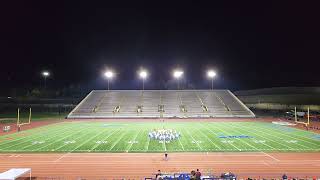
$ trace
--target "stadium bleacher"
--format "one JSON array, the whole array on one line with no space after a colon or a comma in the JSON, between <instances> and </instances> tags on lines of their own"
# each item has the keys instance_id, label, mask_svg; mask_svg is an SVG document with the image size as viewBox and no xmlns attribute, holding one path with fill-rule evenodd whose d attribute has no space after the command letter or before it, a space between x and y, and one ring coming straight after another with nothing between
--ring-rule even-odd
<instances>
[{"instance_id":1,"label":"stadium bleacher","mask_svg":"<svg viewBox=\"0 0 320 180\"><path fill-rule=\"evenodd\" d=\"M68 118L157 118L161 117L168 118L202 118L225 117L256 117L233 93L228 90L143 90L113 90L109 91L105 90L93 90L74 108L68 116Z\"/></svg>"}]
</instances>

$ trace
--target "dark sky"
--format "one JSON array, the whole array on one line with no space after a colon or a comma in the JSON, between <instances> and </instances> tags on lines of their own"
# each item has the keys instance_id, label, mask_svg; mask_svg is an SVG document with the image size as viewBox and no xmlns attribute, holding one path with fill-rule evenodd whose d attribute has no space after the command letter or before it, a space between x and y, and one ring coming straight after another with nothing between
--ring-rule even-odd
<instances>
[{"instance_id":1,"label":"dark sky","mask_svg":"<svg viewBox=\"0 0 320 180\"><path fill-rule=\"evenodd\" d=\"M48 80L48 86L58 88L74 84L79 84L90 89L100 89L106 87L106 82L102 76L102 72L105 67L113 67L118 73L112 85L115 89L139 89L142 83L137 79L136 70L141 66L148 68L151 74L145 86L150 89L173 88L176 84L172 81L171 72L173 68L179 66L184 69L186 84L197 89L210 87L209 82L205 77L205 70L209 67L215 68L218 72L218 77L215 81L215 88L226 88L235 90L281 86L320 86L319 32L319 10L317 5L307 1L300 1L296 3L292 1L220 1L214 3L201 3L182 1L167 3L163 1L123 1L113 5L108 1L103 1L99 3L75 1L62 2L54 1L11 1L1 5L1 51L0 88L7 88L17 87L28 88L40 85L41 81L40 73L43 68L51 71L53 76Z\"/></svg>"}]
</instances>

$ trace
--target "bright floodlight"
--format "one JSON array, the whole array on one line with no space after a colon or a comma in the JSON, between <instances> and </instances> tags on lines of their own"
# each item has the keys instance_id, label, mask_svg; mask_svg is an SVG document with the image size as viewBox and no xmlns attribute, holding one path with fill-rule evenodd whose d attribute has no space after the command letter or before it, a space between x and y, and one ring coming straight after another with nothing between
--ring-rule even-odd
<instances>
[{"instance_id":1,"label":"bright floodlight","mask_svg":"<svg viewBox=\"0 0 320 180\"><path fill-rule=\"evenodd\" d=\"M47 71L43 71L42 74L44 77L47 77L51 74Z\"/></svg>"},{"instance_id":2,"label":"bright floodlight","mask_svg":"<svg viewBox=\"0 0 320 180\"><path fill-rule=\"evenodd\" d=\"M183 71L179 70L175 70L173 73L174 78L177 78L178 79L183 75Z\"/></svg>"},{"instance_id":3,"label":"bright floodlight","mask_svg":"<svg viewBox=\"0 0 320 180\"><path fill-rule=\"evenodd\" d=\"M207 72L207 76L210 78L214 78L216 76L216 72L212 70L210 70Z\"/></svg>"},{"instance_id":4,"label":"bright floodlight","mask_svg":"<svg viewBox=\"0 0 320 180\"><path fill-rule=\"evenodd\" d=\"M115 74L111 71L106 71L104 74L107 79L111 79L114 75Z\"/></svg>"},{"instance_id":5,"label":"bright floodlight","mask_svg":"<svg viewBox=\"0 0 320 180\"><path fill-rule=\"evenodd\" d=\"M145 79L146 79L146 78L148 75L147 71L145 70L141 70L139 73L140 78Z\"/></svg>"}]
</instances>

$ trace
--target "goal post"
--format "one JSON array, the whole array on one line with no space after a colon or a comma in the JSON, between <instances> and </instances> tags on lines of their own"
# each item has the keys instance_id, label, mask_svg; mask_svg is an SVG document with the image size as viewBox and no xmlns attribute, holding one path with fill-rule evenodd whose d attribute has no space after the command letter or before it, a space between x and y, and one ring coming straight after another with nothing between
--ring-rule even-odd
<instances>
[{"instance_id":1,"label":"goal post","mask_svg":"<svg viewBox=\"0 0 320 180\"><path fill-rule=\"evenodd\" d=\"M17 126L27 125L31 123L32 115L32 110L30 107L29 110L28 121L26 122L22 122L21 119L20 112L20 108L18 108L17 111Z\"/></svg>"},{"instance_id":2,"label":"goal post","mask_svg":"<svg viewBox=\"0 0 320 180\"><path fill-rule=\"evenodd\" d=\"M308 106L307 111L305 114L303 113L305 115L300 114L302 115L298 115L297 107L295 107L294 112L295 123L304 124L306 126L308 126L310 123L310 109Z\"/></svg>"}]
</instances>

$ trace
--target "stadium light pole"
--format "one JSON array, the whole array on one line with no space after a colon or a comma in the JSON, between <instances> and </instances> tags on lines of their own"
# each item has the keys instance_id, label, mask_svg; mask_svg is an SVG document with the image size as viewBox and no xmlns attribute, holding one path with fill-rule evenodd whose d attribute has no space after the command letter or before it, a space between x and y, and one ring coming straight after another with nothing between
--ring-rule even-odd
<instances>
[{"instance_id":1,"label":"stadium light pole","mask_svg":"<svg viewBox=\"0 0 320 180\"><path fill-rule=\"evenodd\" d=\"M178 83L178 91L180 88L180 79L182 76L184 72L181 70L174 70L173 75L174 78L177 79Z\"/></svg>"},{"instance_id":2,"label":"stadium light pole","mask_svg":"<svg viewBox=\"0 0 320 180\"><path fill-rule=\"evenodd\" d=\"M213 91L213 80L216 76L217 75L215 71L213 70L208 70L207 73L208 78L212 79L211 80L211 88Z\"/></svg>"},{"instance_id":3,"label":"stadium light pole","mask_svg":"<svg viewBox=\"0 0 320 180\"><path fill-rule=\"evenodd\" d=\"M46 89L46 81L47 77L51 76L50 75L50 73L48 71L44 71L41 73L44 78L44 89Z\"/></svg>"},{"instance_id":4,"label":"stadium light pole","mask_svg":"<svg viewBox=\"0 0 320 180\"><path fill-rule=\"evenodd\" d=\"M111 70L107 70L104 74L104 75L107 79L107 84L108 92L110 90L109 85L110 81L114 76L114 74Z\"/></svg>"},{"instance_id":5,"label":"stadium light pole","mask_svg":"<svg viewBox=\"0 0 320 180\"><path fill-rule=\"evenodd\" d=\"M139 76L142 80L142 90L144 90L144 82L148 75L148 72L146 70L142 70L139 72Z\"/></svg>"}]
</instances>

